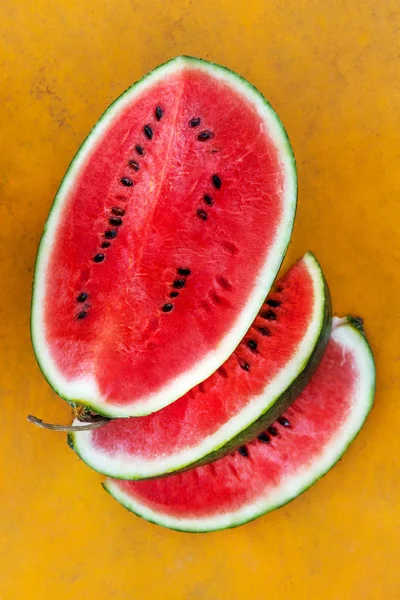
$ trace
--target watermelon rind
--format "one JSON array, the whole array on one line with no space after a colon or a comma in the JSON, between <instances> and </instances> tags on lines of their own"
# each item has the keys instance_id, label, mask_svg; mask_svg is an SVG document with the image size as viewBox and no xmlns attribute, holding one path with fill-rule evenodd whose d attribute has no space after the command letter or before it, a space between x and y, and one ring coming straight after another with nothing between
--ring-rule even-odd
<instances>
[{"instance_id":1,"label":"watermelon rind","mask_svg":"<svg viewBox=\"0 0 400 600\"><path fill-rule=\"evenodd\" d=\"M243 78L225 67L189 56L179 56L159 66L129 88L107 109L84 141L71 163L56 195L41 239L35 266L32 301L31 335L34 351L40 368L45 378L57 394L69 402L83 405L100 414L110 417L142 416L160 409L182 396L195 385L206 379L226 360L243 337L256 315L276 276L286 252L290 239L297 205L297 175L294 155L286 132L273 108L258 90ZM190 370L177 376L168 382L155 393L139 402L115 405L107 401L100 391L95 378L89 373L73 381L68 381L58 369L46 341L46 324L44 318L46 272L53 242L63 212L64 200L95 144L106 134L107 128L123 108L155 82L186 66L193 66L222 78L251 101L264 121L279 150L282 168L285 174L284 207L283 216L273 245L270 250L263 269L258 275L250 299L231 330L221 341L217 348L200 361Z\"/></svg>"},{"instance_id":2,"label":"watermelon rind","mask_svg":"<svg viewBox=\"0 0 400 600\"><path fill-rule=\"evenodd\" d=\"M307 384L322 357L330 337L331 329L331 305L329 289L320 266L313 253L309 252L302 258L313 282L314 305L304 338L297 348L288 364L280 371L275 379L269 382L261 394L252 398L243 409L215 433L204 438L198 446L152 461L126 455L121 450L111 456L97 449L92 442L94 431L80 432L70 434L70 445L89 466L106 475L121 479L147 479L189 469L217 459L251 440L275 421L295 399Z\"/></svg>"},{"instance_id":3,"label":"watermelon rind","mask_svg":"<svg viewBox=\"0 0 400 600\"><path fill-rule=\"evenodd\" d=\"M354 352L359 377L359 381L353 404L347 418L322 454L311 464L305 466L304 470L286 481L274 494L254 501L236 511L196 518L186 518L183 511L181 518L170 516L152 509L123 492L118 485L118 480L109 479L102 484L105 490L126 508L137 515L151 522L168 528L186 532L206 532L237 527L288 503L304 492L329 471L337 462L358 434L373 404L375 389L375 365L371 349L366 338L357 326L353 325L351 319L346 317L342 319L334 318L332 337L343 346L343 351L349 350Z\"/></svg>"}]
</instances>

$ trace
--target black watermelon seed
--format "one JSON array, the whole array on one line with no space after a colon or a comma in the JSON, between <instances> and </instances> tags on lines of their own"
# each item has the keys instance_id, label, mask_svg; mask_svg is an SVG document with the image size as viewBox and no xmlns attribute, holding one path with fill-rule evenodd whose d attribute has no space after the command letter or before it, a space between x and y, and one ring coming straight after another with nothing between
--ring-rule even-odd
<instances>
[{"instance_id":1,"label":"black watermelon seed","mask_svg":"<svg viewBox=\"0 0 400 600\"><path fill-rule=\"evenodd\" d=\"M247 372L250 370L250 364L247 362L240 359L239 362L240 367Z\"/></svg>"},{"instance_id":2,"label":"black watermelon seed","mask_svg":"<svg viewBox=\"0 0 400 600\"><path fill-rule=\"evenodd\" d=\"M179 296L179 292L175 291L173 291L168 295L172 298L178 297Z\"/></svg>"},{"instance_id":3,"label":"black watermelon seed","mask_svg":"<svg viewBox=\"0 0 400 600\"><path fill-rule=\"evenodd\" d=\"M129 160L131 161L128 161L129 166L134 170L137 171L140 169L140 166L138 162L133 160Z\"/></svg>"},{"instance_id":4,"label":"black watermelon seed","mask_svg":"<svg viewBox=\"0 0 400 600\"><path fill-rule=\"evenodd\" d=\"M276 315L272 310L268 309L267 311L263 311L261 314L262 318L272 321L277 319L277 317Z\"/></svg>"},{"instance_id":5,"label":"black watermelon seed","mask_svg":"<svg viewBox=\"0 0 400 600\"><path fill-rule=\"evenodd\" d=\"M257 439L261 442L264 443L269 443L271 441L269 435L264 432L260 434Z\"/></svg>"},{"instance_id":6,"label":"black watermelon seed","mask_svg":"<svg viewBox=\"0 0 400 600\"><path fill-rule=\"evenodd\" d=\"M203 199L205 203L209 206L213 206L214 202L212 198L212 197L207 194L204 194Z\"/></svg>"},{"instance_id":7,"label":"black watermelon seed","mask_svg":"<svg viewBox=\"0 0 400 600\"><path fill-rule=\"evenodd\" d=\"M185 283L185 281L181 279L178 279L173 282L173 287L177 289L180 289L184 287Z\"/></svg>"},{"instance_id":8,"label":"black watermelon seed","mask_svg":"<svg viewBox=\"0 0 400 600\"><path fill-rule=\"evenodd\" d=\"M248 457L249 455L248 451L246 447L247 446L242 446L238 448L238 451L241 456Z\"/></svg>"},{"instance_id":9,"label":"black watermelon seed","mask_svg":"<svg viewBox=\"0 0 400 600\"><path fill-rule=\"evenodd\" d=\"M78 313L77 318L78 319L80 320L81 319L85 318L87 315L87 311L82 311Z\"/></svg>"},{"instance_id":10,"label":"black watermelon seed","mask_svg":"<svg viewBox=\"0 0 400 600\"><path fill-rule=\"evenodd\" d=\"M281 305L281 301L276 300L272 299L267 299L265 303L269 306L273 308L276 308L280 306Z\"/></svg>"},{"instance_id":11,"label":"black watermelon seed","mask_svg":"<svg viewBox=\"0 0 400 600\"><path fill-rule=\"evenodd\" d=\"M257 342L254 340L253 339L249 339L248 341L247 339L247 345L251 350L255 351L257 348Z\"/></svg>"},{"instance_id":12,"label":"black watermelon seed","mask_svg":"<svg viewBox=\"0 0 400 600\"><path fill-rule=\"evenodd\" d=\"M274 426L271 426L267 428L268 433L272 436L276 436L278 435L278 431L277 430Z\"/></svg>"},{"instance_id":13,"label":"black watermelon seed","mask_svg":"<svg viewBox=\"0 0 400 600\"><path fill-rule=\"evenodd\" d=\"M189 126L193 128L198 126L200 124L201 120L199 117L195 117L197 118L192 118L189 122Z\"/></svg>"},{"instance_id":14,"label":"black watermelon seed","mask_svg":"<svg viewBox=\"0 0 400 600\"><path fill-rule=\"evenodd\" d=\"M197 137L198 141L199 141L203 142L213 138L214 136L214 135L211 131L207 131L207 130L199 133Z\"/></svg>"},{"instance_id":15,"label":"black watermelon seed","mask_svg":"<svg viewBox=\"0 0 400 600\"><path fill-rule=\"evenodd\" d=\"M145 154L145 149L140 145L136 145L135 148L136 152L141 156L144 156Z\"/></svg>"},{"instance_id":16,"label":"black watermelon seed","mask_svg":"<svg viewBox=\"0 0 400 600\"><path fill-rule=\"evenodd\" d=\"M259 327L258 330L259 333L264 336L271 336L271 334L269 330L265 327Z\"/></svg>"},{"instance_id":17,"label":"black watermelon seed","mask_svg":"<svg viewBox=\"0 0 400 600\"><path fill-rule=\"evenodd\" d=\"M163 111L160 106L157 106L155 110L155 115L157 120L160 121L163 115Z\"/></svg>"},{"instance_id":18,"label":"black watermelon seed","mask_svg":"<svg viewBox=\"0 0 400 600\"><path fill-rule=\"evenodd\" d=\"M134 183L131 179L127 177L124 177L120 180L123 185L127 187L130 187L134 185Z\"/></svg>"},{"instance_id":19,"label":"black watermelon seed","mask_svg":"<svg viewBox=\"0 0 400 600\"><path fill-rule=\"evenodd\" d=\"M151 140L153 136L153 131L151 127L147 124L146 124L143 129L144 133L149 140Z\"/></svg>"},{"instance_id":20,"label":"black watermelon seed","mask_svg":"<svg viewBox=\"0 0 400 600\"><path fill-rule=\"evenodd\" d=\"M103 242L101 245L102 248L107 248L111 245L110 242Z\"/></svg>"},{"instance_id":21,"label":"black watermelon seed","mask_svg":"<svg viewBox=\"0 0 400 600\"><path fill-rule=\"evenodd\" d=\"M173 304L169 303L163 304L162 311L167 313L168 312L172 311L173 307Z\"/></svg>"},{"instance_id":22,"label":"black watermelon seed","mask_svg":"<svg viewBox=\"0 0 400 600\"><path fill-rule=\"evenodd\" d=\"M213 174L212 177L212 182L214 186L216 189L220 189L222 183L220 178L217 174Z\"/></svg>"},{"instance_id":23,"label":"black watermelon seed","mask_svg":"<svg viewBox=\"0 0 400 600\"><path fill-rule=\"evenodd\" d=\"M285 427L290 427L290 423L288 419L282 416L277 419L278 423Z\"/></svg>"},{"instance_id":24,"label":"black watermelon seed","mask_svg":"<svg viewBox=\"0 0 400 600\"><path fill-rule=\"evenodd\" d=\"M103 261L106 255L99 253L95 255L93 259L95 261L93 262L99 263Z\"/></svg>"},{"instance_id":25,"label":"black watermelon seed","mask_svg":"<svg viewBox=\"0 0 400 600\"><path fill-rule=\"evenodd\" d=\"M114 226L118 226L122 225L123 220L119 217L113 217L109 219L109 223Z\"/></svg>"},{"instance_id":26,"label":"black watermelon seed","mask_svg":"<svg viewBox=\"0 0 400 600\"><path fill-rule=\"evenodd\" d=\"M115 215L122 216L125 214L125 210L119 207L116 206L111 208L111 212Z\"/></svg>"},{"instance_id":27,"label":"black watermelon seed","mask_svg":"<svg viewBox=\"0 0 400 600\"><path fill-rule=\"evenodd\" d=\"M115 230L107 230L104 235L106 239L114 239L117 235L117 231Z\"/></svg>"},{"instance_id":28,"label":"black watermelon seed","mask_svg":"<svg viewBox=\"0 0 400 600\"><path fill-rule=\"evenodd\" d=\"M198 216L201 220L206 221L208 217L206 211L199 209L198 208L197 213Z\"/></svg>"},{"instance_id":29,"label":"black watermelon seed","mask_svg":"<svg viewBox=\"0 0 400 600\"><path fill-rule=\"evenodd\" d=\"M85 302L87 300L88 296L89 295L85 292L83 292L78 295L77 300L79 302Z\"/></svg>"},{"instance_id":30,"label":"black watermelon seed","mask_svg":"<svg viewBox=\"0 0 400 600\"><path fill-rule=\"evenodd\" d=\"M178 268L177 271L178 274L183 276L187 276L191 274L191 269L187 268Z\"/></svg>"}]
</instances>

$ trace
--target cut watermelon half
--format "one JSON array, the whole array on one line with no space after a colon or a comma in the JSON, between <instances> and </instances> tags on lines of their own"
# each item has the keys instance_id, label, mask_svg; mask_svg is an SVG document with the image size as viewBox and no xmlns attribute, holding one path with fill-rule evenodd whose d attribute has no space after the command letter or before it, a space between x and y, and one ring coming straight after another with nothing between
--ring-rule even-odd
<instances>
[{"instance_id":1,"label":"cut watermelon half","mask_svg":"<svg viewBox=\"0 0 400 600\"><path fill-rule=\"evenodd\" d=\"M272 107L254 87L228 69L191 57L179 57L161 66L130 88L105 112L76 155L57 194L40 245L35 272L32 312L32 339L38 362L47 380L59 395L110 417L124 417L148 414L170 404L213 373L230 355L254 319L275 278L289 242L296 206L296 172L293 154L286 133Z\"/></svg>"},{"instance_id":2,"label":"cut watermelon half","mask_svg":"<svg viewBox=\"0 0 400 600\"><path fill-rule=\"evenodd\" d=\"M329 339L331 327L330 297L321 268L313 255L308 252L278 281L240 345L217 372L168 407L145 417L113 420L98 430L76 432L70 436L70 444L88 465L105 474L126 479L144 479L183 469L196 463L209 462L248 441L270 424L281 414L306 385L322 356Z\"/></svg>"},{"instance_id":3,"label":"cut watermelon half","mask_svg":"<svg viewBox=\"0 0 400 600\"><path fill-rule=\"evenodd\" d=\"M109 478L104 485L107 491L128 509L150 521L168 527L184 531L202 532L238 526L288 502L300 494L333 466L359 431L372 405L375 386L375 371L372 353L364 336L351 319L335 319L331 337L325 355L309 384L277 423L238 451L210 464L182 473L159 479L143 481L127 481Z\"/></svg>"}]
</instances>

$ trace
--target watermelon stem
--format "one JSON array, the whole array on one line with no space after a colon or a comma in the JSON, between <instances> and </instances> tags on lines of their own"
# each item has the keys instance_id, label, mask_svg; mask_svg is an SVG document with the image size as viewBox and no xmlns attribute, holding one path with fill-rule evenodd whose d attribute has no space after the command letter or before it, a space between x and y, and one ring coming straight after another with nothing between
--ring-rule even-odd
<instances>
[{"instance_id":1,"label":"watermelon stem","mask_svg":"<svg viewBox=\"0 0 400 600\"><path fill-rule=\"evenodd\" d=\"M40 419L32 415L28 415L27 419L29 422L34 424L39 427L55 431L69 432L84 431L96 429L103 426L111 420L105 417L96 417L96 421L86 423L85 425L61 425L46 423Z\"/></svg>"}]
</instances>

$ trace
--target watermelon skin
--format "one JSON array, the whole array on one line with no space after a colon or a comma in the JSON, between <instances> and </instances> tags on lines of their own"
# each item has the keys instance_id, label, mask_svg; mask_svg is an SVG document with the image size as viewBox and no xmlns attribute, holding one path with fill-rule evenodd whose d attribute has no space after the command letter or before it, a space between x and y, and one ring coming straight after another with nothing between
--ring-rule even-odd
<instances>
[{"instance_id":1,"label":"watermelon skin","mask_svg":"<svg viewBox=\"0 0 400 600\"><path fill-rule=\"evenodd\" d=\"M215 460L251 440L277 419L288 407L307 384L324 353L331 331L331 306L329 290L320 266L310 251L295 263L277 282L242 342L221 369L204 382L171 405L149 416L138 418L113 420L103 427L94 431L76 432L70 435L69 444L88 465L106 475L123 479L146 479L184 470Z\"/></svg>"},{"instance_id":2,"label":"watermelon skin","mask_svg":"<svg viewBox=\"0 0 400 600\"><path fill-rule=\"evenodd\" d=\"M263 443L257 439L247 446L248 457L237 453L191 471L156 480L138 482L108 479L102 487L129 510L151 522L180 531L203 532L235 527L252 520L289 502L306 490L333 467L359 432L373 404L375 389L375 368L373 356L365 336L350 318L334 319L332 335L325 355L311 381L286 414L293 429L276 425L278 437L270 437L270 443Z\"/></svg>"},{"instance_id":3,"label":"watermelon skin","mask_svg":"<svg viewBox=\"0 0 400 600\"><path fill-rule=\"evenodd\" d=\"M159 67L127 91L106 111L73 160L58 192L42 237L35 269L31 328L34 350L44 376L61 397L110 417L124 417L146 415L168 405L211 374L223 363L240 341L255 316L279 269L289 241L296 209L297 189L295 161L285 130L270 105L253 86L224 67L189 57L179 57ZM195 187L200 164L194 163L187 175L189 191L195 188L196 202L185 189L180 194L182 207L167 186L179 185L183 178L175 163L160 202L147 209L157 178L151 170L160 158L155 150L161 125L168 120L167 110L158 124L153 114L155 98L151 97L149 113L143 123L151 120L154 136L150 142L141 129L129 138L133 125L125 131L121 115L158 85L168 103L171 95L163 82L181 72L198 73L191 83L199 84L200 73L229 90L246 104L249 130L235 127L235 152L222 150L230 144L226 131L219 139L217 130L211 144L199 142L184 160L197 156L210 166L212 156L216 166ZM127 187L108 169L114 153L134 144L137 139L146 147L147 156L125 155L142 163L140 171L127 173L138 185ZM117 237L106 250L101 247L110 207L116 204L125 211ZM185 287L171 312L164 314L161 309L169 302L169 293L178 269L189 267L194 272L184 280ZM184 232L185 244L175 239L180 216L192 223ZM240 241L241 247L222 236L222 250L214 247L220 231ZM262 161L248 144L263 144L266 139ZM152 227L159 235L142 248L142 241ZM164 203L172 209L171 219L157 217ZM208 210L207 233L198 214L200 209ZM203 192L212 193L215 206L204 205ZM241 139L244 147L236 164L233 158ZM87 293L89 299L82 305L76 304L76 298ZM210 179L215 170L222 175L222 184ZM228 164L233 177L224 178L223 164ZM245 187L240 175L247 181L249 202L243 200ZM97 251L106 256L97 264L92 264ZM205 246L210 250L207 259L201 260ZM249 175L243 167L247 163L253 167ZM216 225L216 215L227 220ZM223 93L224 107L231 96ZM185 124L192 110L186 107ZM137 204L133 192L145 202ZM109 191L106 203L102 189Z\"/></svg>"}]
</instances>

